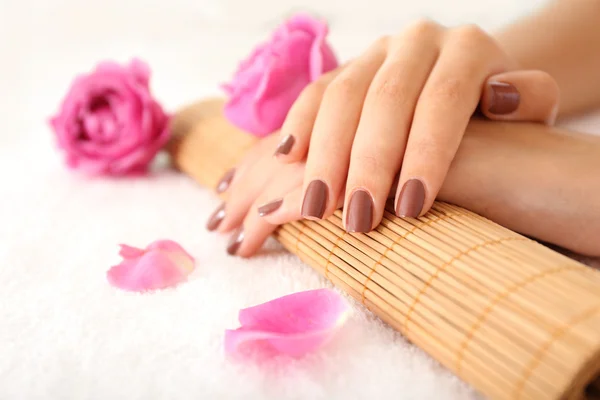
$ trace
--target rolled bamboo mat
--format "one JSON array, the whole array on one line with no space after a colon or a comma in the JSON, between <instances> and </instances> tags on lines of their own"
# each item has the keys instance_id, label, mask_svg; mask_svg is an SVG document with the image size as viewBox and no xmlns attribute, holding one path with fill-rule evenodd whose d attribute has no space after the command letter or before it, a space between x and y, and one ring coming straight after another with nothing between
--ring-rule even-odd
<instances>
[{"instance_id":1,"label":"rolled bamboo mat","mask_svg":"<svg viewBox=\"0 0 600 400\"><path fill-rule=\"evenodd\" d=\"M349 234L344 231L340 211L327 220L293 222L279 228L274 237L285 247L373 312L438 361L490 399L600 399L600 383L597 379L600 371L600 273L467 210L448 204L438 202L428 214L418 219L396 217L392 212L386 212L383 221L373 232L366 234ZM176 167L206 187L214 187L224 172L236 164L256 139L230 125L222 115L222 100L208 100L188 107L177 114L173 122L174 137L168 148Z\"/></svg>"}]
</instances>

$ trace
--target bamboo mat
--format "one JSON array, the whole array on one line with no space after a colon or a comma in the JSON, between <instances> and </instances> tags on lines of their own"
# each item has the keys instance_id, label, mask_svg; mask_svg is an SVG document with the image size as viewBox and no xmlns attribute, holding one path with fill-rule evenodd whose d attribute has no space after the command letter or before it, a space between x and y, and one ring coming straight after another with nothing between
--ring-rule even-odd
<instances>
[{"instance_id":1,"label":"bamboo mat","mask_svg":"<svg viewBox=\"0 0 600 400\"><path fill-rule=\"evenodd\" d=\"M369 234L348 234L343 230L341 210L327 220L294 222L280 227L274 236L286 248L360 302L422 349L489 398L506 399L600 399L600 384L596 380L600 371L600 273L467 210L438 201L428 214L418 219L396 217L390 209L379 226ZM230 125L221 114L222 100L208 100L188 107L177 114L173 123L174 137L168 147L176 167L204 186L214 187L224 172L237 163L256 139Z\"/></svg>"}]
</instances>

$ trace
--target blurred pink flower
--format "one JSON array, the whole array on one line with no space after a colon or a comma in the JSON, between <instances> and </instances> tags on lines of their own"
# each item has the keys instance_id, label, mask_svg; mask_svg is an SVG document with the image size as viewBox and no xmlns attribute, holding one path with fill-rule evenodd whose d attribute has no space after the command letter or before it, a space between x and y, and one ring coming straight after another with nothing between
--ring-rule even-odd
<instances>
[{"instance_id":1,"label":"blurred pink flower","mask_svg":"<svg viewBox=\"0 0 600 400\"><path fill-rule=\"evenodd\" d=\"M167 288L176 285L185 280L195 267L193 258L178 243L168 240L160 240L152 243L144 249L140 249L122 244L119 254L124 259L121 263L112 267L107 273L107 279L113 286L130 291L144 291Z\"/></svg>"},{"instance_id":2,"label":"blurred pink flower","mask_svg":"<svg viewBox=\"0 0 600 400\"><path fill-rule=\"evenodd\" d=\"M240 350L245 345L256 343L265 344L275 352L297 357L316 350L328 342L347 319L349 312L349 307L346 301L334 291L329 289L318 289L291 294L268 302L263 304L240 310L239 317L241 327L235 330L226 330L225 335L225 350L229 353L234 353Z\"/></svg>"},{"instance_id":3,"label":"blurred pink flower","mask_svg":"<svg viewBox=\"0 0 600 400\"><path fill-rule=\"evenodd\" d=\"M328 32L327 24L308 15L299 14L292 17L276 29L270 40L258 46L252 53L249 58L241 63L232 81L222 87L230 97L225 107L225 114L229 121L240 128L257 136L263 137L281 128L288 111L303 89L321 75L339 66L336 57L326 40Z\"/></svg>"},{"instance_id":4,"label":"blurred pink flower","mask_svg":"<svg viewBox=\"0 0 600 400\"><path fill-rule=\"evenodd\" d=\"M121 175L133 172L144 172L156 154L167 141L169 137L168 123L169 119L158 102L152 96L149 87L150 69L144 62L135 59L128 65L124 66L111 62L100 63L93 72L76 77L63 101L59 111L50 121L57 138L58 145L66 154L66 162L69 167L83 170L91 174Z\"/></svg>"}]
</instances>

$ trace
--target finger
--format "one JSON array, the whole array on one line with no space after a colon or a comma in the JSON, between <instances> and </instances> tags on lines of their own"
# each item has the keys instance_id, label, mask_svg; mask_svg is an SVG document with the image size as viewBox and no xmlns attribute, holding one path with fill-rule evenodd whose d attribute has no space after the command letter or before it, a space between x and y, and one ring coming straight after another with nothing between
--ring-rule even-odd
<instances>
[{"instance_id":1,"label":"finger","mask_svg":"<svg viewBox=\"0 0 600 400\"><path fill-rule=\"evenodd\" d=\"M230 169L225 172L214 187L215 191L219 194L225 193L236 180L246 172L244 171L254 165L258 159L264 157L265 152L268 152L268 149L273 148L276 142L276 138L274 136L270 136L256 141L250 149L250 150L246 152L237 166Z\"/></svg>"},{"instance_id":2,"label":"finger","mask_svg":"<svg viewBox=\"0 0 600 400\"><path fill-rule=\"evenodd\" d=\"M303 191L301 186L290 192L283 197L269 196L268 194L263 202L257 202L260 204L257 210L259 215L269 223L273 225L281 225L293 221L302 219L300 209L303 197ZM393 200L396 189L396 184L394 183L388 196L388 200ZM337 209L341 208L344 203L344 197L340 196L337 201ZM394 182L398 181L398 175L395 176Z\"/></svg>"},{"instance_id":3,"label":"finger","mask_svg":"<svg viewBox=\"0 0 600 400\"><path fill-rule=\"evenodd\" d=\"M396 212L398 216L417 217L429 210L442 184L459 145L469 120L478 105L483 85L490 73L508 68L507 58L489 36L476 27L467 26L453 31L442 46L442 51L418 100L401 169L399 188L396 199Z\"/></svg>"},{"instance_id":4,"label":"finger","mask_svg":"<svg viewBox=\"0 0 600 400\"><path fill-rule=\"evenodd\" d=\"M276 161L271 157L265 157L264 154L268 154L272 152L276 142L270 138L266 138L257 143L241 163L234 170L234 176L229 178L230 182L227 189L227 201L223 203L213 212L208 221L205 227L210 231L228 232L240 225L253 202L259 195L267 184L275 172Z\"/></svg>"},{"instance_id":5,"label":"finger","mask_svg":"<svg viewBox=\"0 0 600 400\"><path fill-rule=\"evenodd\" d=\"M337 200L345 184L349 163L352 144L361 113L362 107L370 82L384 60L387 43L387 39L381 39L364 54L350 64L330 83L325 92L315 123L310 143L310 151L308 155L304 183L304 196L301 213L304 218L315 219L323 218L332 214L336 207L335 201L328 201L333 199Z\"/></svg>"},{"instance_id":6,"label":"finger","mask_svg":"<svg viewBox=\"0 0 600 400\"><path fill-rule=\"evenodd\" d=\"M298 163L285 166L283 170L280 168L279 172L254 202L248 211L244 219L243 225L232 235L227 248L228 253L232 255L238 255L244 257L248 257L256 253L261 247L265 241L277 226L262 218L257 210L267 199L277 199L292 191L300 189L302 185L304 166L303 164ZM268 208L273 211L279 207L276 200L275 202L271 201Z\"/></svg>"},{"instance_id":7,"label":"finger","mask_svg":"<svg viewBox=\"0 0 600 400\"><path fill-rule=\"evenodd\" d=\"M258 142L247 152L239 163L237 167L234 167L226 171L221 177L214 188L217 194L221 194L227 191L233 183L234 179L244 174L244 170L248 168L254 164L258 158L262 156L262 149L268 139L264 139Z\"/></svg>"},{"instance_id":8,"label":"finger","mask_svg":"<svg viewBox=\"0 0 600 400\"><path fill-rule=\"evenodd\" d=\"M369 232L380 222L384 212L385 204L395 177L401 164L413 115L419 95L438 57L441 26L429 21L424 21L416 24L406 30L399 36L391 40L386 60L376 74L367 93L355 138L352 148L343 218L347 232Z\"/></svg>"},{"instance_id":9,"label":"finger","mask_svg":"<svg viewBox=\"0 0 600 400\"><path fill-rule=\"evenodd\" d=\"M501 120L542 122L550 125L554 124L557 115L559 102L559 89L555 80L547 72L536 70L506 72L491 76L486 82L481 98L480 105L481 112L487 117L494 120Z\"/></svg>"},{"instance_id":10,"label":"finger","mask_svg":"<svg viewBox=\"0 0 600 400\"><path fill-rule=\"evenodd\" d=\"M281 161L287 163L301 161L306 157L313 128L321 102L322 97L328 84L339 74L343 67L340 67L325 74L305 88L294 103L288 113L280 132L280 141L275 152L275 156Z\"/></svg>"},{"instance_id":11,"label":"finger","mask_svg":"<svg viewBox=\"0 0 600 400\"><path fill-rule=\"evenodd\" d=\"M257 210L260 217L270 224L277 226L290 222L302 219L300 210L303 197L303 192L302 187L300 184L298 187L287 194L280 197L274 195L266 196L264 200L260 202ZM341 208L345 199L341 196L337 199L336 208Z\"/></svg>"},{"instance_id":12,"label":"finger","mask_svg":"<svg viewBox=\"0 0 600 400\"><path fill-rule=\"evenodd\" d=\"M257 208L258 214L261 217L266 221L274 225L281 225L293 221L302 219L300 211L303 193L302 188L302 184L299 187L282 197L271 196Z\"/></svg>"}]
</instances>

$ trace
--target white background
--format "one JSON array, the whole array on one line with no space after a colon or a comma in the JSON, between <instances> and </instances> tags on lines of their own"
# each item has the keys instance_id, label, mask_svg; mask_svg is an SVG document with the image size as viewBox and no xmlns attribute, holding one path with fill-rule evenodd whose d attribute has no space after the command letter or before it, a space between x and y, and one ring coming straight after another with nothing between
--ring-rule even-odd
<instances>
[{"instance_id":1,"label":"white background","mask_svg":"<svg viewBox=\"0 0 600 400\"><path fill-rule=\"evenodd\" d=\"M152 85L156 95L169 110L218 91L216 86L229 77L237 62L283 18L295 10L309 10L330 20L332 44L343 60L355 54L381 34L397 32L410 20L426 15L448 25L475 21L490 31L543 3L538 0L423 0L419 1L351 0L98 0L0 0L0 324L0 399L91 399L216 398L323 399L346 398L410 399L471 398L475 395L463 384L358 306L336 342L320 353L297 362L282 360L261 366L228 362L222 355L222 330L236 327L236 312L241 308L295 291L326 286L326 282L292 256L274 252L244 262L225 255L226 238L204 232L204 222L218 203L213 196L184 177L164 172L145 178L117 180L88 180L64 169L44 120L54 112L72 77L106 58L124 61L138 55L153 67ZM116 243L142 246L160 237L180 241L198 260L198 268L188 283L177 289L146 296L118 292L105 282L105 270L118 261Z\"/></svg>"},{"instance_id":2,"label":"white background","mask_svg":"<svg viewBox=\"0 0 600 400\"><path fill-rule=\"evenodd\" d=\"M228 73L251 46L270 32L284 17L297 10L307 10L327 18L331 25L331 40L342 60L355 55L381 34L398 32L407 22L426 16L450 25L474 21L491 30L542 4L542 0L451 0L427 0L415 1L393 0L106 0L98 1L76 0L0 0L0 87L2 91L1 108L21 134L6 130L0 133L2 140L9 140L39 127L40 118L51 112L74 74L90 69L98 60L106 58L126 60L133 56L140 56L149 62L154 70L154 90L166 106L174 108L215 88L217 83L228 78Z\"/></svg>"}]
</instances>

